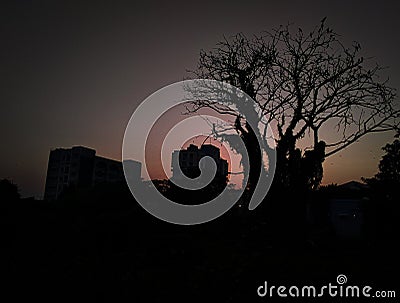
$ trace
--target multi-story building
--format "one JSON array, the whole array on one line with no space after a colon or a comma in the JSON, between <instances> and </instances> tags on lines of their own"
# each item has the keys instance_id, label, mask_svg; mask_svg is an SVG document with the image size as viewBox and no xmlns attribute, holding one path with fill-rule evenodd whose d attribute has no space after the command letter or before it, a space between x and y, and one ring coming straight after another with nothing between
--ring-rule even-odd
<instances>
[{"instance_id":1,"label":"multi-story building","mask_svg":"<svg viewBox=\"0 0 400 303\"><path fill-rule=\"evenodd\" d=\"M200 169L200 160L205 156L210 156L215 161L217 168L216 175L215 177L221 180L227 180L228 172L228 162L220 157L220 149L210 144L204 144L199 148L195 145L191 144L185 149L179 150L175 150L172 155L172 171L173 175L172 178L180 178L179 171L176 166L179 165L183 174L190 178L194 178L199 176L201 172Z\"/></svg>"},{"instance_id":2,"label":"multi-story building","mask_svg":"<svg viewBox=\"0 0 400 303\"><path fill-rule=\"evenodd\" d=\"M50 151L44 196L45 200L57 200L62 192L67 188L72 186L81 187L90 187L102 183L110 183L125 182L122 164L120 161L105 158L96 155L96 151L92 149L80 146L76 146L68 149L60 148ZM133 177L140 179L141 162L129 160L130 163L134 168L135 173Z\"/></svg>"}]
</instances>

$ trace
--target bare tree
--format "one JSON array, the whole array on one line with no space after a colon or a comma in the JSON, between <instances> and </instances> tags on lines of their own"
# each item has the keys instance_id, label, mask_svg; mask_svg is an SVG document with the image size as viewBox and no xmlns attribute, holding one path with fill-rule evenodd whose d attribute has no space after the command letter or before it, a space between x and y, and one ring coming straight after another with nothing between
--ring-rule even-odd
<instances>
[{"instance_id":1,"label":"bare tree","mask_svg":"<svg viewBox=\"0 0 400 303\"><path fill-rule=\"evenodd\" d=\"M324 18L319 25L306 35L301 28L292 32L291 26L285 26L259 36L249 38L241 33L229 39L224 38L212 51L201 51L198 67L194 73L198 77L223 81L239 88L255 100L254 114L258 116L260 122L275 126L277 134L278 165L280 177L290 176L291 159L298 161L300 157L308 167L306 184L313 188L318 186L322 178L322 163L325 158L334 154L348 146L367 134L392 130L398 127L399 109L395 101L396 91L387 85L387 80L380 80L379 76L383 68L378 65L372 65L370 60L365 59L360 55L361 45L355 42L348 48L339 40L339 35L327 27ZM207 100L193 103L193 112L206 106L220 113L236 116L234 127L242 137L247 135L241 124L240 110L227 106L222 107L216 103ZM308 148L300 151L298 147L300 142L307 137L311 143ZM336 138L330 141L332 130L336 131ZM330 129L330 136L326 137L324 129ZM290 180L281 180L288 184Z\"/></svg>"}]
</instances>

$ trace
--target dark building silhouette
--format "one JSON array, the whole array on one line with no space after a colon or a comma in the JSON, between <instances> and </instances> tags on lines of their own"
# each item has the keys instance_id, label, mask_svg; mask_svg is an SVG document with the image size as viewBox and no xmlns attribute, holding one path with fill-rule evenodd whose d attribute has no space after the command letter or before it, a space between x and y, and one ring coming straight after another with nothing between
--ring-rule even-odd
<instances>
[{"instance_id":1,"label":"dark building silhouette","mask_svg":"<svg viewBox=\"0 0 400 303\"><path fill-rule=\"evenodd\" d=\"M358 237L362 235L362 228L364 224L364 209L369 200L366 196L367 185L355 181L351 181L338 186L336 191L336 195L329 200L329 216L337 236L343 238Z\"/></svg>"},{"instance_id":2,"label":"dark building silhouette","mask_svg":"<svg viewBox=\"0 0 400 303\"><path fill-rule=\"evenodd\" d=\"M202 157L209 156L214 159L217 166L217 170L216 175L217 178L225 180L228 175L228 162L220 157L220 149L210 144L204 144L199 148L191 143L188 148L180 150L175 150L172 155L172 171L173 175L172 178L179 178L178 170L176 166L179 163L181 170L187 177L194 178L200 176L200 161Z\"/></svg>"},{"instance_id":3,"label":"dark building silhouette","mask_svg":"<svg viewBox=\"0 0 400 303\"><path fill-rule=\"evenodd\" d=\"M128 173L125 169L125 178L126 177L129 184L134 184L138 181L141 181L141 162L140 162L133 160L124 160L124 165L126 170L127 169L128 169Z\"/></svg>"},{"instance_id":4,"label":"dark building silhouette","mask_svg":"<svg viewBox=\"0 0 400 303\"><path fill-rule=\"evenodd\" d=\"M105 158L96 155L96 151L92 149L80 146L76 146L68 149L60 148L50 151L44 196L45 200L57 200L62 192L67 188L72 186L81 187L89 187L103 183L115 183L124 181L124 176L122 162ZM140 162L129 160L137 173L135 177L140 178L140 172L141 166Z\"/></svg>"}]
</instances>

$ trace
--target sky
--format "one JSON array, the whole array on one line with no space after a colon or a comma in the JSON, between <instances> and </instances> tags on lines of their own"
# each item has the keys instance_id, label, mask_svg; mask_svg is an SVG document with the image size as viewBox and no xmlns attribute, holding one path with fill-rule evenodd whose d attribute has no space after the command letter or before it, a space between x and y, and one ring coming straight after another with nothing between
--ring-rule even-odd
<instances>
[{"instance_id":1,"label":"sky","mask_svg":"<svg viewBox=\"0 0 400 303\"><path fill-rule=\"evenodd\" d=\"M260 33L290 22L306 30L316 26L323 17L327 17L327 24L342 36L345 42L358 41L366 55L374 57L379 64L390 67L386 72L392 87L400 88L400 62L398 51L400 44L400 19L398 15L400 5L394 1L281 1L109 1L105 4L101 1L39 1L17 0L0 2L0 127L1 137L0 160L0 178L10 178L20 187L22 195L41 197L43 193L49 152L51 148L81 145L96 149L99 155L121 160L121 148L124 131L131 115L138 104L149 95L164 86L188 77L188 70L195 69L200 49L210 50L225 36L230 36L239 32L249 35ZM368 136L340 153L327 159L324 164L325 172L324 183L339 183L371 176L376 172L378 162L382 154L381 147L392 140L393 133Z\"/></svg>"}]
</instances>

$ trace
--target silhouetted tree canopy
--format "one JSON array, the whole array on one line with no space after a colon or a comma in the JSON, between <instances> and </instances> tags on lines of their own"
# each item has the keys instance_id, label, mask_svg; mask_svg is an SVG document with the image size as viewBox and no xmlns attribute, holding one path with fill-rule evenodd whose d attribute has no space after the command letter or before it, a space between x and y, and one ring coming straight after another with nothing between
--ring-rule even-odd
<instances>
[{"instance_id":1,"label":"silhouetted tree canopy","mask_svg":"<svg viewBox=\"0 0 400 303\"><path fill-rule=\"evenodd\" d=\"M299 179L309 188L315 188L320 184L322 177L322 163L325 158L338 152L367 134L392 130L398 125L399 109L395 102L396 92L387 83L387 79L378 78L383 68L362 57L360 44L355 42L350 47L341 42L339 35L326 25L324 18L319 25L307 34L300 28L294 31L291 26L282 26L270 32L250 37L238 34L229 39L223 39L212 51L201 51L198 67L194 74L198 77L226 82L244 91L255 100L253 114L258 116L261 123L268 124L275 128L277 136L277 169L275 177L283 184L297 183ZM223 107L209 100L200 100L193 103L192 112L204 108L211 108L219 113L237 117L233 126L243 138L251 133L243 130L241 125L245 122L238 109L228 105ZM300 142L308 147L299 149ZM217 134L225 129L214 129Z\"/></svg>"},{"instance_id":2,"label":"silhouetted tree canopy","mask_svg":"<svg viewBox=\"0 0 400 303\"><path fill-rule=\"evenodd\" d=\"M385 182L392 182L400 184L400 143L399 139L395 139L393 143L386 145L383 149L386 153L382 158L379 164L379 171L375 177L380 181Z\"/></svg>"},{"instance_id":3,"label":"silhouetted tree canopy","mask_svg":"<svg viewBox=\"0 0 400 303\"><path fill-rule=\"evenodd\" d=\"M378 168L378 173L372 178L368 179L364 179L374 190L378 190L380 192L390 200L397 200L400 196L400 141L398 138L400 134L400 130L396 137L397 137L392 143L388 144L382 148L385 152L385 153L380 161Z\"/></svg>"},{"instance_id":4,"label":"silhouetted tree canopy","mask_svg":"<svg viewBox=\"0 0 400 303\"><path fill-rule=\"evenodd\" d=\"M376 240L381 246L386 247L387 243L394 241L398 238L398 232L400 229L400 168L400 141L398 137L400 133L398 130L397 139L383 147L385 153L380 161L377 174L372 178L367 179L363 177L363 181L369 185L371 202L368 215L373 218L372 222L375 223L376 236Z\"/></svg>"}]
</instances>

